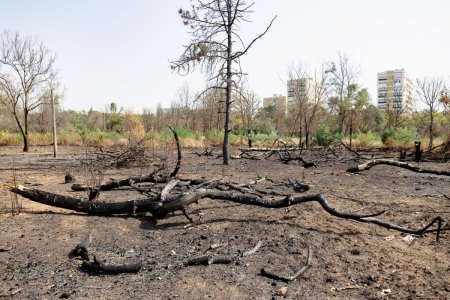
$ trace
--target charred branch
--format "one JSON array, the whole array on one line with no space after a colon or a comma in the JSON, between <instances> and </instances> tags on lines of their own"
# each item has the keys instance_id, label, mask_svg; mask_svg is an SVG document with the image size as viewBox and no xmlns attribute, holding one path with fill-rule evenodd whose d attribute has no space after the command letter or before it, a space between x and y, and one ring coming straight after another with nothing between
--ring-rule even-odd
<instances>
[{"instance_id":1,"label":"charred branch","mask_svg":"<svg viewBox=\"0 0 450 300\"><path fill-rule=\"evenodd\" d=\"M83 261L82 268L90 272L113 274L128 273L136 273L142 268L143 264L142 262L139 262L127 264L109 264L105 263L98 257L94 255L94 262Z\"/></svg>"},{"instance_id":2,"label":"charred branch","mask_svg":"<svg viewBox=\"0 0 450 300\"><path fill-rule=\"evenodd\" d=\"M232 257L228 256L203 256L205 257L193 258L188 260L185 264L186 266L201 265L221 264L229 264L233 261Z\"/></svg>"},{"instance_id":3,"label":"charred branch","mask_svg":"<svg viewBox=\"0 0 450 300\"><path fill-rule=\"evenodd\" d=\"M307 270L311 263L312 253L311 247L309 245L308 248L308 255L306 264L291 276L287 276L279 275L273 272L267 270L263 268L261 270L261 275L273 279L288 282L294 281L296 279L303 273Z\"/></svg>"},{"instance_id":4,"label":"charred branch","mask_svg":"<svg viewBox=\"0 0 450 300\"><path fill-rule=\"evenodd\" d=\"M151 182L152 183L164 183L169 182L170 179L176 176L180 168L182 159L180 142L177 134L169 125L168 127L173 133L177 148L177 160L174 169L169 176L158 175L158 173L165 169L165 167L161 166L157 168L152 172L148 175L136 177L131 177L126 179L120 180L113 180L95 187L92 187L79 184L72 184L72 190L77 191L86 191L97 190L98 192L102 191L107 191L122 187L129 186L133 186L134 184ZM93 200L97 197L92 197ZM98 193L97 194L94 196L98 196ZM88 197L91 199L91 196Z\"/></svg>"},{"instance_id":5,"label":"charred branch","mask_svg":"<svg viewBox=\"0 0 450 300\"><path fill-rule=\"evenodd\" d=\"M89 261L89 253L88 248L90 244L92 241L92 237L89 233L70 253L69 256L70 258L81 257L82 260Z\"/></svg>"},{"instance_id":6,"label":"charred branch","mask_svg":"<svg viewBox=\"0 0 450 300\"><path fill-rule=\"evenodd\" d=\"M322 194L302 195L289 195L281 197L277 199L270 199L251 193L244 193L232 191L222 191L215 188L207 188L207 184L204 184L205 187L191 189L181 194L168 195L164 203L155 198L136 200L115 203L107 202L94 202L86 201L66 196L59 195L21 186L7 186L10 191L26 198L40 203L85 213L92 215L108 215L131 214L146 212L150 212L155 219L161 219L171 212L182 211L187 207L201 199L208 198L212 200L223 200L242 204L262 207L267 208L284 208L303 203L312 202L318 202L327 213L339 218L348 219L364 223L371 223L385 228L416 235L422 235L428 232L433 232L437 231L437 238L438 240L440 231L449 230L450 227L441 228L442 219L439 217L434 218L430 223L420 228L409 228L375 218L385 212L384 211L363 215L340 211L330 205ZM438 222L437 230L429 229ZM212 182L213 186L218 183Z\"/></svg>"},{"instance_id":7,"label":"charred branch","mask_svg":"<svg viewBox=\"0 0 450 300\"><path fill-rule=\"evenodd\" d=\"M347 169L347 172L352 173L356 173L361 171L368 170L377 165L388 165L403 168L414 172L421 173L425 173L439 175L450 176L450 171L439 170L435 170L417 167L405 162L396 161L385 159L375 159L363 164Z\"/></svg>"}]
</instances>

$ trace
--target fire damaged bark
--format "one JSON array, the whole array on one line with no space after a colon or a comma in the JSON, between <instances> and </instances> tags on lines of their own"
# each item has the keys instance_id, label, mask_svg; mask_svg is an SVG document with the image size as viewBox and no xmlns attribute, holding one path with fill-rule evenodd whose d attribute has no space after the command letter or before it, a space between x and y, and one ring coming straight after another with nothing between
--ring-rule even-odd
<instances>
[{"instance_id":1,"label":"fire damaged bark","mask_svg":"<svg viewBox=\"0 0 450 300\"><path fill-rule=\"evenodd\" d=\"M165 183L170 181L170 179L176 176L181 166L182 157L180 144L178 136L175 130L168 126L168 127L173 133L177 148L177 158L175 166L173 171L167 176L158 175L158 173L165 169L164 165L158 168L149 174L147 175L136 177L131 177L126 179L120 180L113 180L101 185L94 187L78 184L73 184L71 188L75 191L85 191L94 189L98 191L108 191L122 187L131 186L135 184L144 183Z\"/></svg>"},{"instance_id":2,"label":"fire damaged bark","mask_svg":"<svg viewBox=\"0 0 450 300\"><path fill-rule=\"evenodd\" d=\"M417 167L405 162L389 160L390 159L375 159L366 163L347 169L347 172L352 173L356 173L361 171L368 170L377 165L388 165L403 168L414 172L421 173L425 173L439 175L450 176L450 171L439 170L435 170Z\"/></svg>"},{"instance_id":3,"label":"fire damaged bark","mask_svg":"<svg viewBox=\"0 0 450 300\"><path fill-rule=\"evenodd\" d=\"M94 255L94 262L83 261L82 268L89 272L104 273L109 274L132 273L136 273L142 268L143 264L142 262L139 262L127 264L109 264L104 262L98 257Z\"/></svg>"},{"instance_id":4,"label":"fire damaged bark","mask_svg":"<svg viewBox=\"0 0 450 300\"><path fill-rule=\"evenodd\" d=\"M428 232L437 232L436 239L439 239L439 233L443 230L449 230L450 228L442 228L442 219L439 217L434 218L429 224L418 229L405 227L376 218L386 211L375 212L371 214L359 215L352 213L340 211L331 206L322 194L301 195L297 194L280 196L276 199L268 199L268 195L262 195L257 192L244 190L238 191L234 189L222 190L226 184L212 181L208 184L204 183L192 188L186 192L174 194L168 194L163 202L159 197L153 197L145 199L126 201L117 203L107 202L92 202L51 193L31 188L27 188L22 186L8 186L9 190L26 198L37 202L88 214L105 216L149 212L154 219L161 219L171 212L180 211L185 211L186 207L201 199L222 200L248 205L257 206L267 208L285 208L294 205L310 202L318 202L327 213L339 218L348 219L364 223L371 223L389 229L411 234L422 235ZM436 222L438 225L437 229L430 229Z\"/></svg>"}]
</instances>

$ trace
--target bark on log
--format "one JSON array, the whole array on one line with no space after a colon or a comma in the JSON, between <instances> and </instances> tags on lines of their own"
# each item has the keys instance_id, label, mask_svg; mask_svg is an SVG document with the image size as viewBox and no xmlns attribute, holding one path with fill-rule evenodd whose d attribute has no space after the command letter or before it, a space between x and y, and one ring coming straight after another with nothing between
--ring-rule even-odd
<instances>
[{"instance_id":1,"label":"bark on log","mask_svg":"<svg viewBox=\"0 0 450 300\"><path fill-rule=\"evenodd\" d=\"M405 162L396 161L385 159L375 159L363 164L347 169L347 172L354 173L370 169L374 166L379 165L388 165L402 168L407 169L414 172L421 173L425 173L439 175L450 176L450 171L428 169L417 167Z\"/></svg>"},{"instance_id":2,"label":"bark on log","mask_svg":"<svg viewBox=\"0 0 450 300\"><path fill-rule=\"evenodd\" d=\"M113 180L107 183L101 185L95 188L99 191L107 191L118 188L135 184L147 182L158 183L163 183L167 182L172 178L176 176L180 168L182 159L181 153L181 149L179 139L177 133L169 125L168 127L173 133L177 148L177 160L174 169L169 176L161 176L156 174L164 169L164 167L158 168L148 175L136 177L131 177L126 179L120 180ZM75 191L86 191L94 187L91 187L79 184L73 184L71 188Z\"/></svg>"},{"instance_id":3,"label":"bark on log","mask_svg":"<svg viewBox=\"0 0 450 300\"><path fill-rule=\"evenodd\" d=\"M86 213L92 215L104 215L131 214L143 212L150 212L155 219L160 219L165 217L169 213L176 211L182 211L191 204L201 199L206 198L214 200L223 200L248 205L270 208L283 208L298 204L310 202L318 202L326 212L337 217L365 223L371 223L389 229L393 229L401 232L418 235L423 235L424 233L437 231L437 239L438 241L440 231L450 229L449 227L441 228L442 220L440 217L436 217L427 225L417 229L404 227L393 223L383 221L374 217L384 214L385 211L364 215L359 215L347 212L342 212L337 210L329 204L322 194L316 194L300 196L301 195L289 195L275 200L264 198L258 195L213 189L204 188L192 189L180 195L169 195L164 203L153 198L147 199L126 201L118 203L102 202L90 202L66 196L59 195L21 186L17 186L7 185L7 188L12 192L34 201L45 204L58 207ZM428 229L436 223L438 223L438 227L436 230Z\"/></svg>"},{"instance_id":4,"label":"bark on log","mask_svg":"<svg viewBox=\"0 0 450 300\"><path fill-rule=\"evenodd\" d=\"M198 265L202 265L221 264L228 264L232 262L232 258L228 256L206 256L202 257L190 259L184 264L187 266Z\"/></svg>"},{"instance_id":5,"label":"bark on log","mask_svg":"<svg viewBox=\"0 0 450 300\"><path fill-rule=\"evenodd\" d=\"M89 253L88 248L92 240L92 236L89 234L70 252L69 256L70 258L79 257L86 261L89 261Z\"/></svg>"},{"instance_id":6,"label":"bark on log","mask_svg":"<svg viewBox=\"0 0 450 300\"><path fill-rule=\"evenodd\" d=\"M83 262L82 267L86 270L92 272L98 272L110 274L129 273L136 273L142 268L143 264L142 262L133 263L129 264L122 264L118 265L112 264L107 264L102 261L98 256L94 256L94 262L90 262L86 261Z\"/></svg>"}]
</instances>

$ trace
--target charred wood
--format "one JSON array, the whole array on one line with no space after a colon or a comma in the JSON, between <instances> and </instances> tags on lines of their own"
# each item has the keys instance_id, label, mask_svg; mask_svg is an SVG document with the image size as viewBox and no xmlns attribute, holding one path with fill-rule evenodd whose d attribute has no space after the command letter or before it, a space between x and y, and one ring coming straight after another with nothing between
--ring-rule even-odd
<instances>
[{"instance_id":1,"label":"charred wood","mask_svg":"<svg viewBox=\"0 0 450 300\"><path fill-rule=\"evenodd\" d=\"M403 168L414 172L421 173L425 173L439 175L450 176L450 171L439 170L435 170L417 167L405 162L396 161L385 159L375 159L363 164L347 169L347 172L354 173L370 169L374 166L379 165L388 165Z\"/></svg>"}]
</instances>

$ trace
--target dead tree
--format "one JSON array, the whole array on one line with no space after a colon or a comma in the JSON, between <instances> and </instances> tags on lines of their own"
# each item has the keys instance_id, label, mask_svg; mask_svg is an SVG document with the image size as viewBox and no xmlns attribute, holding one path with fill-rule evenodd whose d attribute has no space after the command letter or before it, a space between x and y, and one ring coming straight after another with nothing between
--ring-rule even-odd
<instances>
[{"instance_id":1,"label":"dead tree","mask_svg":"<svg viewBox=\"0 0 450 300\"><path fill-rule=\"evenodd\" d=\"M267 208L284 208L308 202L318 202L326 212L336 217L353 220L358 222L375 224L385 228L411 234L422 235L428 232L438 232L436 237L438 241L440 231L450 229L446 228L442 229L442 219L438 216L425 226L415 229L402 226L375 218L386 211L377 212L365 215L359 215L347 212L341 212L331 206L322 194L303 195L293 194L271 193L279 196L274 201L256 190L234 185L224 182L213 181L195 186L184 192L169 193L162 199L161 195L144 199L119 202L92 202L67 196L60 195L22 186L6 185L10 191L33 201L53 206L93 215L107 216L128 214L129 215L146 212L150 213L155 220L164 218L168 214L177 211L182 211L187 217L186 208L190 205L197 202L201 199L221 200ZM435 223L439 224L437 229L430 229Z\"/></svg>"},{"instance_id":2,"label":"dead tree","mask_svg":"<svg viewBox=\"0 0 450 300\"><path fill-rule=\"evenodd\" d=\"M228 151L231 128L232 89L237 87L236 82L244 75L240 66L240 58L246 54L254 43L265 35L268 31L276 17L272 19L265 31L252 40L249 44L245 45L239 34L241 24L248 21L247 16L252 12L251 7L255 4L251 1L243 0L221 0L213 1L193 0L191 10L180 9L179 13L185 26L189 26L192 39L179 59L171 62L171 69L181 74L186 74L199 65L210 80L216 83L213 88L218 88L226 91L225 108L225 116L223 150L223 164L228 164L229 155ZM236 52L235 48L241 45L241 49Z\"/></svg>"}]
</instances>

